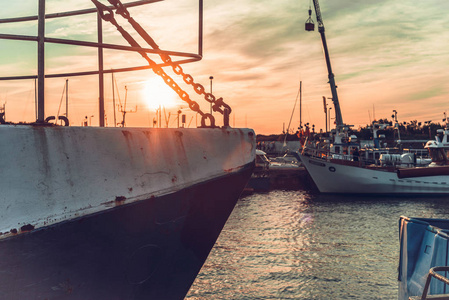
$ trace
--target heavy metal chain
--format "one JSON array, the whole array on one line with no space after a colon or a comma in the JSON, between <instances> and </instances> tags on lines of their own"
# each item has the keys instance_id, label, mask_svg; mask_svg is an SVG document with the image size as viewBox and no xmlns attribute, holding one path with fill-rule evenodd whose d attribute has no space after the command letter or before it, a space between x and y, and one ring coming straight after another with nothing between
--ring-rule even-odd
<instances>
[{"instance_id":1,"label":"heavy metal chain","mask_svg":"<svg viewBox=\"0 0 449 300\"><path fill-rule=\"evenodd\" d=\"M189 95L154 61L150 59L145 51L138 51L142 57L146 59L154 73L161 77L167 85L175 91L182 100L186 102L191 110L200 114L202 118L201 123L201 127L215 127L215 119L212 114L202 112L197 102L191 100ZM192 86L195 92L199 95L203 95L205 100L212 104L213 111L219 112L227 117L231 113L231 109L229 105L225 103L221 97L217 99L213 94L205 92L204 86L195 82L191 75L185 73L180 65L172 61L171 56L161 52L160 57L165 64L171 66L175 74L181 76L186 84ZM130 15L126 7L122 4L120 0L108 0L116 10L116 13L120 15L127 20L141 37L154 49L159 50L159 46L148 34ZM141 48L137 41L126 31L118 23L115 19L112 9L101 3L97 0L90 0L95 4L102 19L114 25L131 46ZM209 119L210 125L206 126L206 119ZM227 123L226 118L225 116L225 123Z\"/></svg>"}]
</instances>

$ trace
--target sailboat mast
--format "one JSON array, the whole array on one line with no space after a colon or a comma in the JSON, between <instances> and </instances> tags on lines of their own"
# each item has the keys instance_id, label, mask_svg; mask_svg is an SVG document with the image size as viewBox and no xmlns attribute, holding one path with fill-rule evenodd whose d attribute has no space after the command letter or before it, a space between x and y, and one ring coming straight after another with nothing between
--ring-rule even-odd
<instances>
[{"instance_id":1,"label":"sailboat mast","mask_svg":"<svg viewBox=\"0 0 449 300\"><path fill-rule=\"evenodd\" d=\"M117 124L116 119L116 112L115 95L115 87L114 83L115 84L114 74L112 71L111 75L112 73L111 79L112 77L112 89L113 101L114 117L114 126L115 128Z\"/></svg>"},{"instance_id":2,"label":"sailboat mast","mask_svg":"<svg viewBox=\"0 0 449 300\"><path fill-rule=\"evenodd\" d=\"M299 128L301 131L302 127L302 81L300 81L300 93L299 110L299 115L300 119L299 124Z\"/></svg>"},{"instance_id":3,"label":"sailboat mast","mask_svg":"<svg viewBox=\"0 0 449 300\"><path fill-rule=\"evenodd\" d=\"M66 116L67 120L69 118L68 113L68 84L69 80L67 78L66 80Z\"/></svg>"}]
</instances>

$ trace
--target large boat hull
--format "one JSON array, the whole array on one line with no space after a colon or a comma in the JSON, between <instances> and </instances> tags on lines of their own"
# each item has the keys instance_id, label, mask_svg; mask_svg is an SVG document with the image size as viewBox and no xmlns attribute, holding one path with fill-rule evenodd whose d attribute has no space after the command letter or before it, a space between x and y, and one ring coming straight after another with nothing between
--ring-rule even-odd
<instances>
[{"instance_id":1,"label":"large boat hull","mask_svg":"<svg viewBox=\"0 0 449 300\"><path fill-rule=\"evenodd\" d=\"M22 126L10 128L12 133L0 127L7 142L2 148L2 163L8 171L0 175L2 190L0 209L2 214L0 244L0 299L183 299L207 257L252 172L254 157L254 135L253 130L228 129L154 130L149 129L63 128L37 128ZM35 148L21 147L17 152L7 152L14 145L26 141ZM15 165L16 169L7 169Z\"/></svg>"},{"instance_id":2,"label":"large boat hull","mask_svg":"<svg viewBox=\"0 0 449 300\"><path fill-rule=\"evenodd\" d=\"M397 173L384 170L365 168L360 167L349 164L341 164L309 156L301 155L301 160L309 173L320 192L325 193L360 194L424 194L445 195L449 194L449 175L424 176L420 177L399 178Z\"/></svg>"}]
</instances>

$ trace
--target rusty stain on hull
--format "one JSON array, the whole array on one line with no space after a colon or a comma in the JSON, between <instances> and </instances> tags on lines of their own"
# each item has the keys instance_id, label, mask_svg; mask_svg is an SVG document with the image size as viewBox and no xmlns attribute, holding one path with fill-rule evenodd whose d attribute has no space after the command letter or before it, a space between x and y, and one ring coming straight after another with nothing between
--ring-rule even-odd
<instances>
[{"instance_id":1,"label":"rusty stain on hull","mask_svg":"<svg viewBox=\"0 0 449 300\"><path fill-rule=\"evenodd\" d=\"M25 225L20 228L20 232L22 233L29 232L33 230L34 230L35 227L33 225L29 224L28 224L26 225Z\"/></svg>"},{"instance_id":2,"label":"rusty stain on hull","mask_svg":"<svg viewBox=\"0 0 449 300\"><path fill-rule=\"evenodd\" d=\"M116 205L121 205L125 202L126 198L125 196L117 196L114 201Z\"/></svg>"}]
</instances>

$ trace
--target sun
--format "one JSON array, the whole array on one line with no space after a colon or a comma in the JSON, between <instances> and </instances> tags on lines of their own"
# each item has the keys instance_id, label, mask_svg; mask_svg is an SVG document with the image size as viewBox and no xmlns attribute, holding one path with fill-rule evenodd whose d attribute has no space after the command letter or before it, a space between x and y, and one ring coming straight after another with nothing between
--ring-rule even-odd
<instances>
[{"instance_id":1,"label":"sun","mask_svg":"<svg viewBox=\"0 0 449 300\"><path fill-rule=\"evenodd\" d=\"M143 90L143 98L147 105L150 110L156 110L160 108L158 107L165 108L171 108L177 105L177 101L178 96L170 87L166 85L162 78L158 77L153 77L145 82Z\"/></svg>"}]
</instances>

